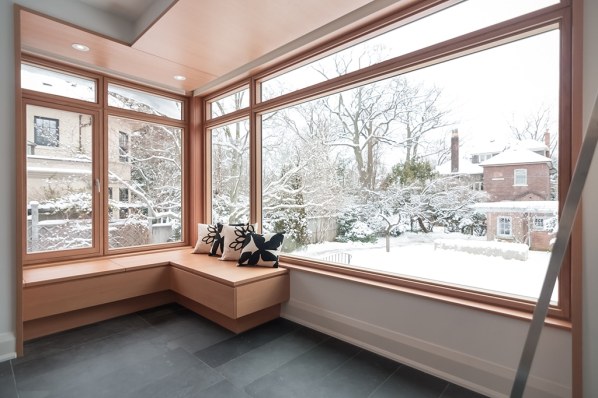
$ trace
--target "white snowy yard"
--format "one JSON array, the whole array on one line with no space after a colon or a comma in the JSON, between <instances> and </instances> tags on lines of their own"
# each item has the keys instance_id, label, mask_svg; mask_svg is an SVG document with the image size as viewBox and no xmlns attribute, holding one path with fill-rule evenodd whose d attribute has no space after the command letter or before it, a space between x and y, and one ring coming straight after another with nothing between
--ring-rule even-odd
<instances>
[{"instance_id":1,"label":"white snowy yard","mask_svg":"<svg viewBox=\"0 0 598 398\"><path fill-rule=\"evenodd\" d=\"M309 245L306 250L293 252L294 254L312 258L323 258L331 254L341 252L351 254L351 266L371 269L396 274L452 284L472 288L528 298L538 298L550 256L550 252L529 251L527 261L505 259L501 257L467 253L454 250L434 249L435 239L457 239L486 241L486 237L474 237L457 233L435 232L426 234L406 232L399 237L392 237L390 252L386 252L384 237L373 243L347 242L349 243L331 242ZM551 301L556 302L558 298L558 290L555 286Z\"/></svg>"}]
</instances>

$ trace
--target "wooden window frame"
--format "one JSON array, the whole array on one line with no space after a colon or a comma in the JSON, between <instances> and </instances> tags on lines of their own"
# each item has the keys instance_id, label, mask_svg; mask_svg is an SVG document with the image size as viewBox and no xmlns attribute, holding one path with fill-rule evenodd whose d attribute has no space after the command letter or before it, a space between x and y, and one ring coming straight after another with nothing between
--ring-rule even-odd
<instances>
[{"instance_id":1,"label":"wooden window frame","mask_svg":"<svg viewBox=\"0 0 598 398\"><path fill-rule=\"evenodd\" d=\"M103 257L111 255L159 250L190 245L188 216L189 194L189 174L188 169L190 128L189 123L189 98L94 73L59 63L21 54L20 62L43 67L91 79L96 82L97 94L96 103L24 89L17 90L17 97L21 103L20 127L17 132L17 208L18 220L22 225L26 225L27 174L25 167L27 157L25 109L30 104L68 111L79 112L92 115L94 119L93 132L93 181L100 180L100 190L93 189L93 243L91 248L58 250L49 252L27 253L27 245L26 228L19 229L20 238L18 245L22 267L38 266L51 262ZM182 151L181 155L182 179L182 213L181 217L182 223L181 238L180 242L111 249L108 244L109 202L108 191L109 187L108 168L108 119L112 116L119 117L180 128L182 132ZM114 84L183 102L182 103L181 120L112 107L107 105L107 92L108 84Z\"/></svg>"},{"instance_id":2,"label":"wooden window frame","mask_svg":"<svg viewBox=\"0 0 598 398\"><path fill-rule=\"evenodd\" d=\"M209 93L196 102L196 114L201 115L201 154L205 159L210 159L209 129L242 118L249 118L252 144L250 149L251 209L251 223L261 222L261 136L260 115L269 112L354 87L363 84L486 49L558 27L560 31L559 135L559 197L564 198L568 188L581 136L579 125L579 110L575 110L573 104L578 101L573 92L574 79L573 71L579 61L573 52L578 37L573 30L572 21L574 11L573 0L563 0L559 3L398 57L265 101L260 100L260 82L278 75L330 53L345 48L360 39L404 21L411 21L419 12L423 16L433 8L443 4L449 6L454 2L441 0L433 1L420 0L407 8L371 22L364 26L327 42L218 91ZM385 286L423 296L520 318L529 319L535 307L535 300L528 300L445 284L425 281L375 271L344 267L318 260L283 254L282 259L285 266L368 283L378 286ZM571 317L571 268L579 269L580 256L570 251L559 278L559 303L549 309L549 324L569 328ZM250 85L250 108L215 118L210 118L205 115L209 109L207 101L227 94L244 85ZM207 194L200 199L205 207L201 215L192 219L192 226L198 222L210 222L210 199ZM206 192L211 185L210 169L206 160L203 165L204 178L196 180ZM572 236L572 245L579 249L580 228Z\"/></svg>"}]
</instances>

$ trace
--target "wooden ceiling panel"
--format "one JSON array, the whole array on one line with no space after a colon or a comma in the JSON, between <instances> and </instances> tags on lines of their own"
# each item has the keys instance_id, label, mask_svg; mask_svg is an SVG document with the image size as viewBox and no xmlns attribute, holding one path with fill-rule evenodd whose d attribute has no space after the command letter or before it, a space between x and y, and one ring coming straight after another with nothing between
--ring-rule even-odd
<instances>
[{"instance_id":1,"label":"wooden ceiling panel","mask_svg":"<svg viewBox=\"0 0 598 398\"><path fill-rule=\"evenodd\" d=\"M192 67L132 48L126 45L56 21L33 13L21 10L21 45L24 51L34 54L113 74L119 77L149 84L176 92L191 92L196 88L212 80L217 76L208 74ZM81 43L90 47L90 52L80 52L75 50L70 46L74 43ZM173 76L178 74L186 76L188 80L182 81L173 80Z\"/></svg>"},{"instance_id":2,"label":"wooden ceiling panel","mask_svg":"<svg viewBox=\"0 0 598 398\"><path fill-rule=\"evenodd\" d=\"M312 47L323 40L328 40L375 17L410 4L412 0L178 0L131 45L96 33L81 27L49 17L29 9L20 9L21 47L25 53L36 55L174 92L204 94L245 77L294 54ZM90 47L90 52L79 52L70 47L74 43L81 43ZM184 81L173 80L175 75L186 76ZM96 0L93 4L105 4Z\"/></svg>"},{"instance_id":3,"label":"wooden ceiling panel","mask_svg":"<svg viewBox=\"0 0 598 398\"><path fill-rule=\"evenodd\" d=\"M180 0L132 46L147 53L159 54L167 59L178 60L188 65L196 65L205 72L210 74L221 75L252 61L370 2L372 0L285 0L255 0L249 1L227 0Z\"/></svg>"}]
</instances>

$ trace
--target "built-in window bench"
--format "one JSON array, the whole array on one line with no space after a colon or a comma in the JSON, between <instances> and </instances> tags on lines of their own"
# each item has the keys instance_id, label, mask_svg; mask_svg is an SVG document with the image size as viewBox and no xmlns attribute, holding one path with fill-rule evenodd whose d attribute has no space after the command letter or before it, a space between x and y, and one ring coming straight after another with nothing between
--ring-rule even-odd
<instances>
[{"instance_id":1,"label":"built-in window bench","mask_svg":"<svg viewBox=\"0 0 598 398\"><path fill-rule=\"evenodd\" d=\"M25 268L23 272L23 335L26 340L168 303L176 302L236 333L242 332L279 316L281 303L289 299L289 270L282 268L238 267L234 261L221 261L214 257L200 254L191 254L192 248L186 247L181 249L100 259L95 259Z\"/></svg>"}]
</instances>

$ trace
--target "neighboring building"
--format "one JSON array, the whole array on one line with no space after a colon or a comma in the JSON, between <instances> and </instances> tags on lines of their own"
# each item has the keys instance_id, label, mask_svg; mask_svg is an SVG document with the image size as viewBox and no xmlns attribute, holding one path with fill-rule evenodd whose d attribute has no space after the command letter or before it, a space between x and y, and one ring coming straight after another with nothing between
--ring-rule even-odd
<instances>
[{"instance_id":1,"label":"neighboring building","mask_svg":"<svg viewBox=\"0 0 598 398\"><path fill-rule=\"evenodd\" d=\"M484 189L488 194L490 202L480 203L475 206L477 210L485 214L487 218L487 240L509 241L528 244L531 250L550 250L552 237L558 211L558 201L551 200L550 173L552 166L551 159L538 153L547 154L547 147L543 145L537 146L536 151L528 149L530 142L525 142L493 156L479 164L483 169L483 179Z\"/></svg>"},{"instance_id":2,"label":"neighboring building","mask_svg":"<svg viewBox=\"0 0 598 398\"><path fill-rule=\"evenodd\" d=\"M451 138L451 156L450 160L436 167L436 171L441 175L457 175L462 179L468 181L471 185L472 189L477 190L483 190L483 168L466 158L461 158L459 154L459 138L457 130L453 130Z\"/></svg>"},{"instance_id":3,"label":"neighboring building","mask_svg":"<svg viewBox=\"0 0 598 398\"><path fill-rule=\"evenodd\" d=\"M511 148L479 164L483 169L484 190L488 193L490 201L519 200L550 200L550 170L552 166L552 162L550 158L538 154L527 149Z\"/></svg>"},{"instance_id":4,"label":"neighboring building","mask_svg":"<svg viewBox=\"0 0 598 398\"><path fill-rule=\"evenodd\" d=\"M71 194L89 193L94 183L92 179L92 119L90 115L39 106L27 105L27 194L29 202L39 202L43 208L43 203ZM109 168L111 172L109 179L109 198L118 204L119 211L112 212L111 219L126 218L132 204L128 187L131 181L130 148L131 127L124 120L116 119L111 125L109 139ZM49 213L40 215L41 219L60 217L53 209L46 209Z\"/></svg>"},{"instance_id":5,"label":"neighboring building","mask_svg":"<svg viewBox=\"0 0 598 398\"><path fill-rule=\"evenodd\" d=\"M550 249L554 235L553 230L556 225L558 210L558 201L519 201L486 202L475 204L474 209L487 215L487 239L517 243L525 243L533 250L545 251Z\"/></svg>"}]
</instances>

